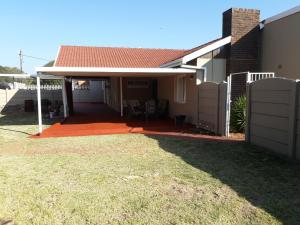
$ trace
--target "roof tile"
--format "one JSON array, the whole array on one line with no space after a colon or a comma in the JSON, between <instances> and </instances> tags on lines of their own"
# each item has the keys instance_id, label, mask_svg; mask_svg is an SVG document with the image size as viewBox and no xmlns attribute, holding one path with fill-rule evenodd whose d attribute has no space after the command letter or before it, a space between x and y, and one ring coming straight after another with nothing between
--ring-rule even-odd
<instances>
[{"instance_id":1,"label":"roof tile","mask_svg":"<svg viewBox=\"0 0 300 225\"><path fill-rule=\"evenodd\" d=\"M61 46L58 56L55 63L55 66L60 67L97 67L120 68L155 68L159 66L169 62L180 58L184 56L207 46L221 39L217 39L212 41L194 48L188 50L172 49L162 49L140 48L133 48L111 47L98 47L76 46Z\"/></svg>"},{"instance_id":2,"label":"roof tile","mask_svg":"<svg viewBox=\"0 0 300 225\"><path fill-rule=\"evenodd\" d=\"M184 53L187 50L163 49L156 49L134 48L123 48L101 47L94 47L72 46L61 46L55 65L59 67L61 66L66 67L106 67L129 68L149 68L158 67L162 64L167 62L172 59Z\"/></svg>"}]
</instances>

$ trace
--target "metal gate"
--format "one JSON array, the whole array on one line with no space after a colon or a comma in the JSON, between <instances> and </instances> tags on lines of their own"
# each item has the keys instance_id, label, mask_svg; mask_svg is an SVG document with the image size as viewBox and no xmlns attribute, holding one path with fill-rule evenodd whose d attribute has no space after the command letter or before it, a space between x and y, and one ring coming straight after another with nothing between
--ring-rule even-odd
<instances>
[{"instance_id":1,"label":"metal gate","mask_svg":"<svg viewBox=\"0 0 300 225\"><path fill-rule=\"evenodd\" d=\"M237 98L241 96L246 95L246 87L247 83L251 83L251 82L263 79L272 78L276 77L275 76L275 73L271 72L253 73L248 71L248 72L231 73L229 77L228 78L228 82L226 83L230 84L231 96L231 100L233 101Z\"/></svg>"},{"instance_id":2,"label":"metal gate","mask_svg":"<svg viewBox=\"0 0 300 225\"><path fill-rule=\"evenodd\" d=\"M246 96L246 91L247 83L249 83L263 79L274 78L275 78L275 73L271 72L259 72L253 73L248 71L248 72L231 73L227 78L227 103L226 101L227 108L227 112L226 119L227 117L226 126L226 134L229 135L230 129L230 124L231 106L232 102L234 102L238 97L242 96Z\"/></svg>"}]
</instances>

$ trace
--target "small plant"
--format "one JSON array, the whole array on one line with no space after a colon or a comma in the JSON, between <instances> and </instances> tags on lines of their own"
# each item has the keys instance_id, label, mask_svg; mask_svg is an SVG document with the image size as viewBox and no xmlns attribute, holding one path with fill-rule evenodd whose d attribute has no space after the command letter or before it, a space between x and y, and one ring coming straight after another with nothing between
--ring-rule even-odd
<instances>
[{"instance_id":1,"label":"small plant","mask_svg":"<svg viewBox=\"0 0 300 225\"><path fill-rule=\"evenodd\" d=\"M233 103L231 110L231 117L230 121L231 127L233 132L243 132L245 131L246 119L246 96L240 96L242 97L238 97Z\"/></svg>"}]
</instances>

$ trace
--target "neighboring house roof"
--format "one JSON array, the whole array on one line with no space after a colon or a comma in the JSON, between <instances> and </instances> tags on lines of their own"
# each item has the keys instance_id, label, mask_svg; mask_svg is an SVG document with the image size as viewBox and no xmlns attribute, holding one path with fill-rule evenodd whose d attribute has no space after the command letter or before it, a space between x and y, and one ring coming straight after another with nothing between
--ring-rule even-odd
<instances>
[{"instance_id":1,"label":"neighboring house roof","mask_svg":"<svg viewBox=\"0 0 300 225\"><path fill-rule=\"evenodd\" d=\"M175 61L181 59L190 61L194 57L198 57L205 54L230 42L230 37L225 38L220 38L188 50L172 49L158 49L142 48L98 47L72 46L61 46L56 60L54 66L57 67L91 67L114 68L148 68L169 67L165 65L171 64Z\"/></svg>"},{"instance_id":2,"label":"neighboring house roof","mask_svg":"<svg viewBox=\"0 0 300 225\"><path fill-rule=\"evenodd\" d=\"M61 46L55 63L55 67L92 67L115 68L154 68L158 67L162 64L167 62L171 60L179 55L183 54L187 50L167 49L158 49L136 48L93 47L73 46Z\"/></svg>"},{"instance_id":3,"label":"neighboring house roof","mask_svg":"<svg viewBox=\"0 0 300 225\"><path fill-rule=\"evenodd\" d=\"M300 11L300 5L285 11L273 16L266 19L261 22L263 25L266 24L279 20L288 16L290 16L296 13L299 13ZM263 26L260 27L263 28Z\"/></svg>"}]
</instances>

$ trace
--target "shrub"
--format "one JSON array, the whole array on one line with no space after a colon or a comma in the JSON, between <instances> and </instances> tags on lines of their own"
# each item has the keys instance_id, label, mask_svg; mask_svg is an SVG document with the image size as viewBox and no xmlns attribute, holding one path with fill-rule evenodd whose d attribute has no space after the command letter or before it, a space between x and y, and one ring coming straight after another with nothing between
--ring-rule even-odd
<instances>
[{"instance_id":1,"label":"shrub","mask_svg":"<svg viewBox=\"0 0 300 225\"><path fill-rule=\"evenodd\" d=\"M244 132L246 123L246 96L240 96L242 97L238 97L233 103L231 110L231 117L230 121L231 127L233 132Z\"/></svg>"}]
</instances>

